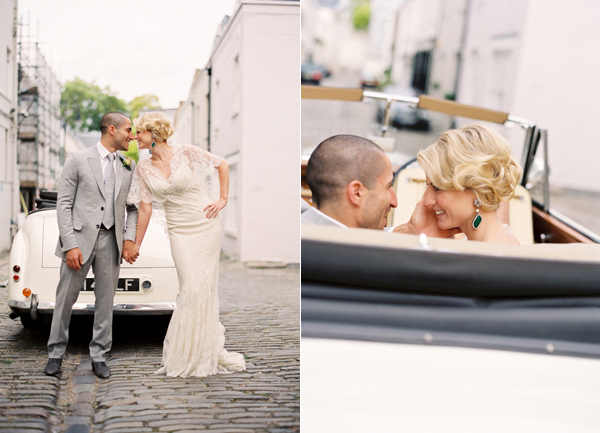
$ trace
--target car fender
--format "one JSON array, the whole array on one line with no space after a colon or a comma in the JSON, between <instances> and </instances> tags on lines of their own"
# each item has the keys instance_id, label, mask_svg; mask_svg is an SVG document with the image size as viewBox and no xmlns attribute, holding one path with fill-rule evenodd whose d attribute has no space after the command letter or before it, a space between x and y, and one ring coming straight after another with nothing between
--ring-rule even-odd
<instances>
[{"instance_id":1,"label":"car fender","mask_svg":"<svg viewBox=\"0 0 600 433\"><path fill-rule=\"evenodd\" d=\"M24 229L19 230L14 238L10 254L9 271L8 296L9 300L26 301L27 299L22 292L27 283L27 266L29 258L29 243L28 236ZM20 272L16 273L12 268L16 265L20 266ZM13 279L14 275L19 275L19 280L18 282Z\"/></svg>"}]
</instances>

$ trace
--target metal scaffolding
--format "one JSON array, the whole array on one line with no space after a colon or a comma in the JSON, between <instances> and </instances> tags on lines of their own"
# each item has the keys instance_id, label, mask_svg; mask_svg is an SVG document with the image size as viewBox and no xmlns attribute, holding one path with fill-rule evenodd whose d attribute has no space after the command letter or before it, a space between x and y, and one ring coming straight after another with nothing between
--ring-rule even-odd
<instances>
[{"instance_id":1,"label":"metal scaffolding","mask_svg":"<svg viewBox=\"0 0 600 433\"><path fill-rule=\"evenodd\" d=\"M64 159L64 132L61 127L60 112L61 87L53 71L39 48L38 42L29 34L30 25L21 19L19 25L18 58L19 113L18 138L18 163L21 192L29 210L40 190L57 189L59 176Z\"/></svg>"}]
</instances>

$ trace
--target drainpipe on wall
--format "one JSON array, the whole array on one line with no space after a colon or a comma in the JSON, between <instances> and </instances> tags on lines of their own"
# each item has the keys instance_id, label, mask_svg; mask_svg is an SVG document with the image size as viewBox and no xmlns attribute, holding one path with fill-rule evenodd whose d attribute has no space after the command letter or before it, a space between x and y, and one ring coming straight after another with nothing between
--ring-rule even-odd
<instances>
[{"instance_id":1,"label":"drainpipe on wall","mask_svg":"<svg viewBox=\"0 0 600 433\"><path fill-rule=\"evenodd\" d=\"M208 96L207 94L208 102L208 113L207 117L208 121L207 124L208 128L207 141L207 151L210 152L211 150L211 101L212 79L212 65L206 68L208 76Z\"/></svg>"}]
</instances>

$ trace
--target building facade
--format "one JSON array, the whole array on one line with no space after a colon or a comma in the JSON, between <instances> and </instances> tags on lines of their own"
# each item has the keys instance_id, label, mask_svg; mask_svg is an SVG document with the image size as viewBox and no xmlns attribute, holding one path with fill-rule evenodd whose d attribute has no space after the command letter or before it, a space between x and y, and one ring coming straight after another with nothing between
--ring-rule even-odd
<instances>
[{"instance_id":1,"label":"building facade","mask_svg":"<svg viewBox=\"0 0 600 433\"><path fill-rule=\"evenodd\" d=\"M392 75L394 81L405 86L412 86L435 97L455 99L459 102L506 112L529 120L548 131L550 179L553 186L600 192L600 173L597 162L600 158L600 149L594 142L596 120L600 111L593 102L600 94L600 86L595 78L600 62L597 56L590 54L589 47L600 43L600 30L592 18L600 15L600 3L590 0L577 0L570 2L535 0L408 0L398 5L398 19ZM524 133L520 128L498 128L512 145L516 156L520 158Z\"/></svg>"},{"instance_id":2,"label":"building facade","mask_svg":"<svg viewBox=\"0 0 600 433\"><path fill-rule=\"evenodd\" d=\"M19 210L18 179L18 173L16 169L16 123L18 122L17 85L17 0L0 2L0 204L0 252L11 248L12 236L16 233L17 215Z\"/></svg>"},{"instance_id":3,"label":"building facade","mask_svg":"<svg viewBox=\"0 0 600 433\"><path fill-rule=\"evenodd\" d=\"M300 261L299 196L289 193L298 189L300 173L299 145L300 141L300 59L297 51L289 47L300 47L300 1L256 1L240 0L230 18L224 20L218 32L211 56L205 69L197 72L187 101L181 104L176 119L177 141L193 143L225 159L230 168L229 204L221 213L223 253L244 262L296 263Z\"/></svg>"}]
</instances>

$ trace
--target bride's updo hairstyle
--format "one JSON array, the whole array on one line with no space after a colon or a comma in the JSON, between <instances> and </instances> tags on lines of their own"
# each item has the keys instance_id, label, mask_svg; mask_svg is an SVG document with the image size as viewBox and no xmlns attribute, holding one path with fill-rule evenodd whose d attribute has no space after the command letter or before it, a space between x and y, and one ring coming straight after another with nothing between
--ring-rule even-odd
<instances>
[{"instance_id":1,"label":"bride's updo hairstyle","mask_svg":"<svg viewBox=\"0 0 600 433\"><path fill-rule=\"evenodd\" d=\"M456 190L463 191L468 188L473 190L482 204L482 210L488 212L496 210L501 201L506 201L512 198L522 174L522 168L513 156L508 142L497 132L492 129L479 125L472 124L443 133L435 143L418 153L417 160L434 186L443 190Z\"/></svg>"},{"instance_id":2,"label":"bride's updo hairstyle","mask_svg":"<svg viewBox=\"0 0 600 433\"><path fill-rule=\"evenodd\" d=\"M153 135L156 142L164 142L174 134L174 130L170 123L169 119L161 112L148 112L135 119L133 123L137 132L150 131Z\"/></svg>"}]
</instances>

